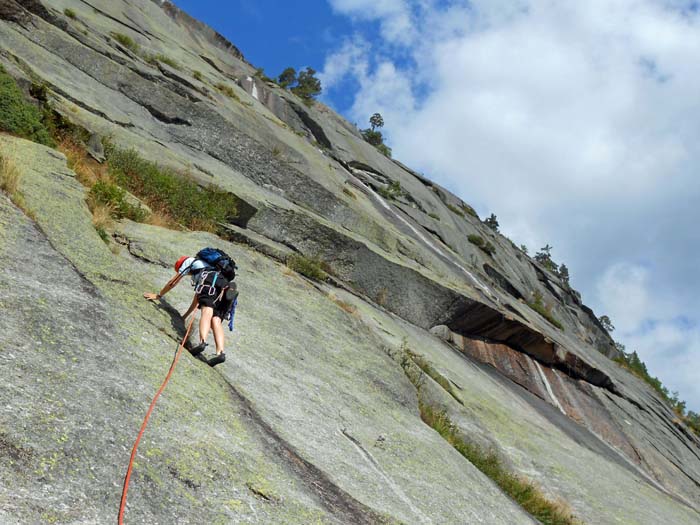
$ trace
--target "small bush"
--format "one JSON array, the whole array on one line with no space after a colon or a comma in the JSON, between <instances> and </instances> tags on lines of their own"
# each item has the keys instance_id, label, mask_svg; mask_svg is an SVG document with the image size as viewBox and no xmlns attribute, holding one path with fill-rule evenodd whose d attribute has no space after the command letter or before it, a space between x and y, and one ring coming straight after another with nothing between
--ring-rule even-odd
<instances>
[{"instance_id":1,"label":"small bush","mask_svg":"<svg viewBox=\"0 0 700 525\"><path fill-rule=\"evenodd\" d=\"M437 214L433 213L428 213L428 216L438 221L440 221L441 220L439 216Z\"/></svg>"},{"instance_id":2,"label":"small bush","mask_svg":"<svg viewBox=\"0 0 700 525\"><path fill-rule=\"evenodd\" d=\"M193 72L193 78L196 80L201 82L203 78L203 76L201 72L196 70L196 71Z\"/></svg>"},{"instance_id":3,"label":"small bush","mask_svg":"<svg viewBox=\"0 0 700 525\"><path fill-rule=\"evenodd\" d=\"M433 429L465 458L484 474L490 478L507 494L544 525L574 525L579 523L566 504L560 501L552 501L547 498L538 487L528 480L520 477L508 471L497 456L492 452L486 451L478 446L463 439L458 430L444 411L437 411L419 400L419 408L422 420Z\"/></svg>"},{"instance_id":4,"label":"small bush","mask_svg":"<svg viewBox=\"0 0 700 525\"><path fill-rule=\"evenodd\" d=\"M357 196L349 189L345 187L343 189L343 193L350 197L351 198L356 200L357 198Z\"/></svg>"},{"instance_id":5,"label":"small bush","mask_svg":"<svg viewBox=\"0 0 700 525\"><path fill-rule=\"evenodd\" d=\"M538 313L553 325L561 330L565 329L564 328L560 321L559 321L553 316L551 312L551 308L544 303L542 294L537 290L534 294L534 300L527 303L529 307Z\"/></svg>"},{"instance_id":6,"label":"small bush","mask_svg":"<svg viewBox=\"0 0 700 525\"><path fill-rule=\"evenodd\" d=\"M313 257L308 257L298 254L292 254L287 258L286 263L290 269L313 280L320 281L325 281L328 276L326 271L322 268L323 264L319 258Z\"/></svg>"},{"instance_id":7,"label":"small bush","mask_svg":"<svg viewBox=\"0 0 700 525\"><path fill-rule=\"evenodd\" d=\"M73 9L67 8L65 8L63 12L65 16L69 17L67 18L76 19L77 17L76 13Z\"/></svg>"},{"instance_id":8,"label":"small bush","mask_svg":"<svg viewBox=\"0 0 700 525\"><path fill-rule=\"evenodd\" d=\"M210 231L215 231L218 227L218 223L226 222L238 215L238 200L236 196L212 185L205 188L200 187L195 181L182 174L141 158L135 150L120 150L108 144L106 151L110 172L116 182L144 201L153 210L173 218L179 223L189 228Z\"/></svg>"},{"instance_id":9,"label":"small bush","mask_svg":"<svg viewBox=\"0 0 700 525\"><path fill-rule=\"evenodd\" d=\"M142 222L147 218L147 213L142 208L132 205L127 201L126 192L118 186L109 182L101 180L95 183L88 194L88 200L93 210L97 209L100 205L113 210L113 216L118 219L127 218L138 222Z\"/></svg>"},{"instance_id":10,"label":"small bush","mask_svg":"<svg viewBox=\"0 0 700 525\"><path fill-rule=\"evenodd\" d=\"M495 248L492 243L484 240L481 236L474 234L470 234L467 238L470 243L475 245L490 256L492 256L495 252Z\"/></svg>"},{"instance_id":11,"label":"small bush","mask_svg":"<svg viewBox=\"0 0 700 525\"><path fill-rule=\"evenodd\" d=\"M127 35L120 33L111 33L112 38L124 47L136 54L139 52L140 48L139 44L132 39L132 38Z\"/></svg>"},{"instance_id":12,"label":"small bush","mask_svg":"<svg viewBox=\"0 0 700 525\"><path fill-rule=\"evenodd\" d=\"M0 130L49 146L55 145L46 126L42 112L36 107L26 101L21 91L12 77L0 65Z\"/></svg>"}]
</instances>

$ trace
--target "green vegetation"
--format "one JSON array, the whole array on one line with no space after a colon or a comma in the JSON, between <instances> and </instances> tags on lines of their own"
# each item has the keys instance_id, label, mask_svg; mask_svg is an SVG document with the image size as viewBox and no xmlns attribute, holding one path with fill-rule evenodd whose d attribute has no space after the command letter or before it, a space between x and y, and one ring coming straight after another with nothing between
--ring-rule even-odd
<instances>
[{"instance_id":1,"label":"green vegetation","mask_svg":"<svg viewBox=\"0 0 700 525\"><path fill-rule=\"evenodd\" d=\"M437 214L433 213L428 213L428 216L438 221L440 221L441 220L439 216Z\"/></svg>"},{"instance_id":2,"label":"green vegetation","mask_svg":"<svg viewBox=\"0 0 700 525\"><path fill-rule=\"evenodd\" d=\"M239 97L233 88L220 82L215 85L216 89L226 96L235 100L240 103L242 102Z\"/></svg>"},{"instance_id":3,"label":"green vegetation","mask_svg":"<svg viewBox=\"0 0 700 525\"><path fill-rule=\"evenodd\" d=\"M559 321L552 315L551 310L551 306L549 306L544 303L542 293L536 290L533 295L534 297L533 301L527 302L527 305L532 309L538 313L553 325L561 330L565 329L564 328L560 321Z\"/></svg>"},{"instance_id":4,"label":"green vegetation","mask_svg":"<svg viewBox=\"0 0 700 525\"><path fill-rule=\"evenodd\" d=\"M284 89L287 89L291 86L296 83L297 79L297 73L295 69L291 67L288 67L279 75L277 81L278 85Z\"/></svg>"},{"instance_id":5,"label":"green vegetation","mask_svg":"<svg viewBox=\"0 0 700 525\"><path fill-rule=\"evenodd\" d=\"M422 421L433 429L468 461L497 484L501 489L544 525L579 525L579 521L574 517L566 504L560 501L550 501L538 487L528 480L508 471L496 454L466 440L457 427L449 418L444 409L438 409L427 403L422 392L423 384L421 377L415 370L416 365L424 373L432 378L459 401L452 390L452 385L421 357L410 351L405 339L400 348L400 363L407 377L417 390L419 409Z\"/></svg>"},{"instance_id":6,"label":"green vegetation","mask_svg":"<svg viewBox=\"0 0 700 525\"><path fill-rule=\"evenodd\" d=\"M73 9L67 8L65 8L63 12L65 16L69 17L67 18L76 19L77 17L76 13Z\"/></svg>"},{"instance_id":7,"label":"green vegetation","mask_svg":"<svg viewBox=\"0 0 700 525\"><path fill-rule=\"evenodd\" d=\"M378 113L373 114L369 120L371 128L360 130L361 133L365 141L372 145L385 156L391 158L392 150L384 142L383 134L377 129L384 126L384 122L382 116Z\"/></svg>"},{"instance_id":8,"label":"green vegetation","mask_svg":"<svg viewBox=\"0 0 700 525\"><path fill-rule=\"evenodd\" d=\"M138 54L140 50L140 45L127 35L120 33L113 32L111 34L112 38L124 47L136 54Z\"/></svg>"},{"instance_id":9,"label":"green vegetation","mask_svg":"<svg viewBox=\"0 0 700 525\"><path fill-rule=\"evenodd\" d=\"M351 190L346 187L344 187L342 191L345 194L351 198L356 200L357 198L357 196Z\"/></svg>"},{"instance_id":10,"label":"green vegetation","mask_svg":"<svg viewBox=\"0 0 700 525\"><path fill-rule=\"evenodd\" d=\"M464 214L463 210L451 204L447 203L446 204L447 208L451 211L457 215L464 218Z\"/></svg>"},{"instance_id":11,"label":"green vegetation","mask_svg":"<svg viewBox=\"0 0 700 525\"><path fill-rule=\"evenodd\" d=\"M470 243L475 245L490 256L491 256L495 253L495 249L494 245L490 242L484 240L480 235L474 234L470 234L467 238Z\"/></svg>"},{"instance_id":12,"label":"green vegetation","mask_svg":"<svg viewBox=\"0 0 700 525\"><path fill-rule=\"evenodd\" d=\"M328 276L326 269L324 269L325 264L317 257L307 257L300 254L292 254L287 258L286 263L290 269L313 280L320 281L325 281Z\"/></svg>"},{"instance_id":13,"label":"green vegetation","mask_svg":"<svg viewBox=\"0 0 700 525\"><path fill-rule=\"evenodd\" d=\"M284 89L288 89L302 100L307 106L311 105L316 97L321 94L322 90L321 82L316 76L316 72L313 68L307 67L304 71L300 71L298 74L294 68L288 67L278 76L277 81L278 85ZM266 77L260 68L258 71L265 80L272 81Z\"/></svg>"},{"instance_id":14,"label":"green vegetation","mask_svg":"<svg viewBox=\"0 0 700 525\"><path fill-rule=\"evenodd\" d=\"M547 269L556 274L558 271L558 265L552 260L551 255L552 246L548 244L534 255L534 259Z\"/></svg>"},{"instance_id":15,"label":"green vegetation","mask_svg":"<svg viewBox=\"0 0 700 525\"><path fill-rule=\"evenodd\" d=\"M14 161L7 157L0 155L0 189L11 196L19 192L20 173L15 164Z\"/></svg>"},{"instance_id":16,"label":"green vegetation","mask_svg":"<svg viewBox=\"0 0 700 525\"><path fill-rule=\"evenodd\" d=\"M700 437L700 415L690 410L685 417L684 421L689 428L698 436Z\"/></svg>"},{"instance_id":17,"label":"green vegetation","mask_svg":"<svg viewBox=\"0 0 700 525\"><path fill-rule=\"evenodd\" d=\"M626 352L626 348L623 344L616 342L615 346L621 354L621 357L614 359L616 363L644 381L654 389L670 406L678 416L696 435L700 436L700 415L692 411L686 412L686 402L679 399L679 392L670 392L657 377L652 376L649 372L646 365L639 357L636 351ZM601 316L600 320L608 332L615 330L608 316Z\"/></svg>"},{"instance_id":18,"label":"green vegetation","mask_svg":"<svg viewBox=\"0 0 700 525\"><path fill-rule=\"evenodd\" d=\"M9 196L11 201L27 215L31 218L35 218L33 212L27 206L23 196L19 189L19 185L21 178L21 173L13 159L0 154L0 191L4 192Z\"/></svg>"},{"instance_id":19,"label":"green vegetation","mask_svg":"<svg viewBox=\"0 0 700 525\"><path fill-rule=\"evenodd\" d=\"M399 181L392 181L388 186L384 188L380 188L377 193L387 200L393 200L405 195L406 193L403 189Z\"/></svg>"},{"instance_id":20,"label":"green vegetation","mask_svg":"<svg viewBox=\"0 0 700 525\"><path fill-rule=\"evenodd\" d=\"M476 218L479 219L479 217L477 213L474 209L474 208L469 205L465 203L461 203L461 207L464 213Z\"/></svg>"},{"instance_id":21,"label":"green vegetation","mask_svg":"<svg viewBox=\"0 0 700 525\"><path fill-rule=\"evenodd\" d=\"M196 80L201 82L203 79L202 73L200 71L196 70L193 73L193 78Z\"/></svg>"},{"instance_id":22,"label":"green vegetation","mask_svg":"<svg viewBox=\"0 0 700 525\"><path fill-rule=\"evenodd\" d=\"M499 223L495 214L492 213L490 216L483 221L486 226L490 228L495 232L499 232Z\"/></svg>"},{"instance_id":23,"label":"green vegetation","mask_svg":"<svg viewBox=\"0 0 700 525\"><path fill-rule=\"evenodd\" d=\"M494 481L501 489L544 525L575 525L577 521L565 504L547 499L540 489L531 482L512 473L507 471L495 453L486 451L475 444L466 441L444 411L439 411L419 400L419 407L422 420L439 434L466 459L483 473Z\"/></svg>"},{"instance_id":24,"label":"green vegetation","mask_svg":"<svg viewBox=\"0 0 700 525\"><path fill-rule=\"evenodd\" d=\"M144 56L145 60L149 63L153 65L157 65L158 63L162 63L166 64L176 70L181 70L181 66L176 61L165 55L161 54L157 54L153 55L148 55Z\"/></svg>"},{"instance_id":25,"label":"green vegetation","mask_svg":"<svg viewBox=\"0 0 700 525\"><path fill-rule=\"evenodd\" d=\"M599 321L603 327L608 333L612 333L615 329L614 325L613 325L611 320L608 315L603 315L599 317Z\"/></svg>"},{"instance_id":26,"label":"green vegetation","mask_svg":"<svg viewBox=\"0 0 700 525\"><path fill-rule=\"evenodd\" d=\"M0 65L0 131L5 131L24 138L49 146L55 146L46 125L47 115L25 100L24 96L13 78Z\"/></svg>"},{"instance_id":27,"label":"green vegetation","mask_svg":"<svg viewBox=\"0 0 700 525\"><path fill-rule=\"evenodd\" d=\"M99 180L93 185L88 194L88 201L92 207L97 204L101 204L110 208L113 212L113 216L118 219L127 218L137 222L142 222L146 219L148 214L145 210L138 206L133 205L128 202L126 192L117 185L107 181Z\"/></svg>"},{"instance_id":28,"label":"green vegetation","mask_svg":"<svg viewBox=\"0 0 700 525\"><path fill-rule=\"evenodd\" d=\"M455 391L450 381L441 374L423 357L405 348L406 353L410 358L422 371L436 382L460 404L463 405L463 402Z\"/></svg>"},{"instance_id":29,"label":"green vegetation","mask_svg":"<svg viewBox=\"0 0 700 525\"><path fill-rule=\"evenodd\" d=\"M274 82L274 80L267 76L264 71L264 68L260 67L258 67L254 75L255 77L260 79L266 82Z\"/></svg>"},{"instance_id":30,"label":"green vegetation","mask_svg":"<svg viewBox=\"0 0 700 525\"><path fill-rule=\"evenodd\" d=\"M210 231L216 231L218 223L228 221L238 215L238 199L232 194L213 186L202 188L193 180L174 170L143 159L133 150L121 150L109 144L105 148L111 176L115 182L143 200L154 211L171 218L180 224L189 228Z\"/></svg>"}]
</instances>

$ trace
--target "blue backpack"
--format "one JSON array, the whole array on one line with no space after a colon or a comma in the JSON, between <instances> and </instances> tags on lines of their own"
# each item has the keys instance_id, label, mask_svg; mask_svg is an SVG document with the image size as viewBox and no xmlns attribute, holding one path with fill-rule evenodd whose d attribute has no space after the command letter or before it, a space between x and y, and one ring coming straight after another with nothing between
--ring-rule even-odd
<instances>
[{"instance_id":1,"label":"blue backpack","mask_svg":"<svg viewBox=\"0 0 700 525\"><path fill-rule=\"evenodd\" d=\"M221 273L227 280L231 281L235 279L237 267L234 260L231 257L221 250L214 248L208 247L201 250L196 254L196 258L208 264Z\"/></svg>"}]
</instances>

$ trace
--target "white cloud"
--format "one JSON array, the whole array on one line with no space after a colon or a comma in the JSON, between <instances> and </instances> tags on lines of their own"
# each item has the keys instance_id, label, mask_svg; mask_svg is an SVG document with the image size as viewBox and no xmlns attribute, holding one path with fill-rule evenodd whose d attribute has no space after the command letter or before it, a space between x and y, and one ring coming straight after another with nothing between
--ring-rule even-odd
<instances>
[{"instance_id":1,"label":"white cloud","mask_svg":"<svg viewBox=\"0 0 700 525\"><path fill-rule=\"evenodd\" d=\"M696 93L700 80L700 13L679 0L601 0L552 2L548 0L328 0L337 12L380 23L382 40L372 40L372 51L353 55L350 65L333 70L332 60L326 69L336 86L342 70L354 76L359 87L349 116L359 123L378 110L387 122L384 131L397 158L449 187L483 213L495 212L506 234L534 249L551 242L555 258L571 268L573 283L601 314L607 313L624 332L628 345L639 344L640 353L666 382L672 383L682 373L668 367L669 378L655 368L668 368L640 335L652 324L659 347L673 353L675 363L698 360L700 337L695 329L678 325L673 319L684 314L700 325L700 290L695 275L700 263L700 230L694 229L699 220L700 180L694 172L700 161L700 100ZM690 403L700 410L700 394L695 390ZM391 28L409 28L410 38Z\"/></svg>"},{"instance_id":2,"label":"white cloud","mask_svg":"<svg viewBox=\"0 0 700 525\"><path fill-rule=\"evenodd\" d=\"M384 38L390 42L407 43L413 40L413 25L411 9L407 0L329 0L333 9L340 13L364 20L379 20L381 24L381 31Z\"/></svg>"}]
</instances>

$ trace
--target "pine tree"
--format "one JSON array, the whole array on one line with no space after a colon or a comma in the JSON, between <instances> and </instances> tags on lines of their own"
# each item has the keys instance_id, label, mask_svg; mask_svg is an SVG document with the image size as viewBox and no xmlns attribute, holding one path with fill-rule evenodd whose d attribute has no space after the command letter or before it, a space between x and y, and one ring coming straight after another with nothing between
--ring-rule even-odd
<instances>
[{"instance_id":1,"label":"pine tree","mask_svg":"<svg viewBox=\"0 0 700 525\"><path fill-rule=\"evenodd\" d=\"M500 231L499 230L499 223L495 214L492 213L489 217L484 220L484 224L496 232Z\"/></svg>"},{"instance_id":2,"label":"pine tree","mask_svg":"<svg viewBox=\"0 0 700 525\"><path fill-rule=\"evenodd\" d=\"M291 67L287 67L278 77L278 83L282 88L286 89L291 86L297 82L297 74L295 69Z\"/></svg>"}]
</instances>

